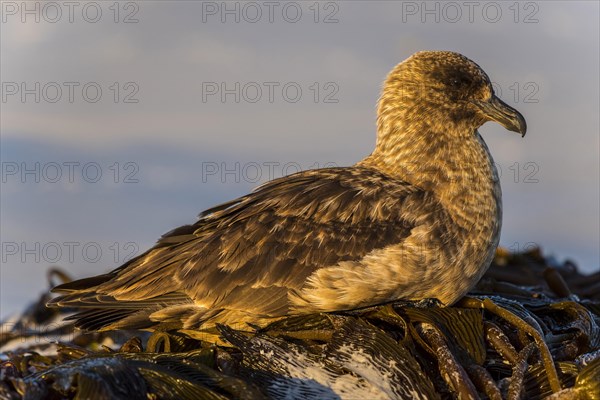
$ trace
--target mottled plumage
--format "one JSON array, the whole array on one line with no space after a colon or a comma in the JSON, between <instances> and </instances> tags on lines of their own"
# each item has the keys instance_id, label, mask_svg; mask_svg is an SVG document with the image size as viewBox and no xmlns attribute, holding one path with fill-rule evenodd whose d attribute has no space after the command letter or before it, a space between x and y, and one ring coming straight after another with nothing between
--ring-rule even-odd
<instances>
[{"instance_id":1,"label":"mottled plumage","mask_svg":"<svg viewBox=\"0 0 600 400\"><path fill-rule=\"evenodd\" d=\"M491 156L476 128L493 119L510 130L525 133L524 117L494 96L489 77L474 63L456 52L419 52L395 67L387 78L378 107L377 144L373 153L352 167L311 170L270 181L248 195L203 212L196 224L180 227L163 236L153 248L110 273L61 285L54 290L63 294L52 301L49 306L75 307L83 310L74 316L78 326L87 329L207 329L219 322L240 327L246 323L259 326L281 316L318 311L347 310L402 299L437 298L447 306L460 298L476 283L488 267L498 243L501 221L501 196L498 178Z\"/></svg>"}]
</instances>

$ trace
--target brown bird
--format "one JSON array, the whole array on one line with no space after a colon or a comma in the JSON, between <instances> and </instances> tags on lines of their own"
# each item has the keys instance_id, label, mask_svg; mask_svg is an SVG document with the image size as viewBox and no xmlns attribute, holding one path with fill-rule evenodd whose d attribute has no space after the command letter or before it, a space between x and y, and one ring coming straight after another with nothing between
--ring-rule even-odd
<instances>
[{"instance_id":1,"label":"brown bird","mask_svg":"<svg viewBox=\"0 0 600 400\"><path fill-rule=\"evenodd\" d=\"M217 324L263 326L274 319L293 314L350 310L401 299L412 300L435 298L449 306L467 293L487 270L499 241L502 213L500 184L492 158L477 129L487 121L496 121L509 130L525 134L527 126L522 115L495 96L489 77L477 64L462 55L446 51L422 51L399 63L387 77L378 106L376 150L352 167L308 170L267 182L249 194L202 212L196 224L179 227L163 236L154 247L111 272L61 285L53 290L62 294L48 304L52 307L74 307L83 310L71 317L82 329L97 330L126 329L176 330L191 332L213 328Z\"/></svg>"}]
</instances>

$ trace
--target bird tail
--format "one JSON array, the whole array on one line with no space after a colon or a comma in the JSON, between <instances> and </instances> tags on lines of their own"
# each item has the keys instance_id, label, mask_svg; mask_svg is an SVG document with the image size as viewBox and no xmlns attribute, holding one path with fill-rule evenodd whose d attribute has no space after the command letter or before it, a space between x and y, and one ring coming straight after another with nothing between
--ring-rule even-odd
<instances>
[{"instance_id":1,"label":"bird tail","mask_svg":"<svg viewBox=\"0 0 600 400\"><path fill-rule=\"evenodd\" d=\"M177 292L166 293L152 298L137 300L119 300L112 296L95 292L96 286L111 278L106 276L99 276L71 282L56 287L51 291L65 293L47 302L47 307L73 309L80 311L65 319L75 321L75 327L89 331L103 331L119 329L147 329L159 325L165 325L164 321L157 321L150 316L154 313L165 308L184 306L193 306L193 302L190 297L183 293ZM182 323L173 324L173 329L177 329Z\"/></svg>"}]
</instances>

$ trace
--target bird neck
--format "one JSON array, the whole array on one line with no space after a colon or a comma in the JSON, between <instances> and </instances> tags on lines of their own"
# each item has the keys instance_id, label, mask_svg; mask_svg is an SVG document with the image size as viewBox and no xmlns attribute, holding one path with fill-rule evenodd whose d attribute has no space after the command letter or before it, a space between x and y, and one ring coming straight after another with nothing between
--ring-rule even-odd
<instances>
[{"instance_id":1,"label":"bird neck","mask_svg":"<svg viewBox=\"0 0 600 400\"><path fill-rule=\"evenodd\" d=\"M500 213L500 187L498 177L494 163L485 143L476 130L466 131L462 133L437 131L424 123L403 126L379 122L378 140L375 151L356 165L375 169L391 177L433 193L450 213L461 219L467 209L479 213ZM473 221L464 219L464 224L457 220L456 222L470 228Z\"/></svg>"},{"instance_id":2,"label":"bird neck","mask_svg":"<svg viewBox=\"0 0 600 400\"><path fill-rule=\"evenodd\" d=\"M438 107L431 110L428 102L418 98L419 93L395 87L399 84L389 77L377 106L377 141L373 153L360 162L362 166L375 168L392 177L403 180L424 189L434 188L440 185L477 181L489 181L495 178L493 164L490 153L475 127L466 125L473 122L468 119L453 120L448 113Z\"/></svg>"}]
</instances>

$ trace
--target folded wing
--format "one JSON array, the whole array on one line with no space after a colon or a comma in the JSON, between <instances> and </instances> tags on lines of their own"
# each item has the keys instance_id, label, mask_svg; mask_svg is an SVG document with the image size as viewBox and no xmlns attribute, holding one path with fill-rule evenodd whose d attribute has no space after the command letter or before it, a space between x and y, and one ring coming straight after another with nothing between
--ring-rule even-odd
<instances>
[{"instance_id":1,"label":"folded wing","mask_svg":"<svg viewBox=\"0 0 600 400\"><path fill-rule=\"evenodd\" d=\"M411 230L439 207L431 195L411 185L388 177L371 169L354 167L313 170L302 172L268 182L250 194L203 212L196 224L183 226L164 235L154 247L110 273L57 286L54 291L63 294L51 301L50 306L72 307L84 310L74 316L77 325L85 329L152 328L157 326L192 329L216 322L227 323L246 321L258 322L303 310L293 309L290 298L301 292L310 276L321 268L334 266L342 262L357 262L373 252L401 242L410 236Z\"/></svg>"}]
</instances>

